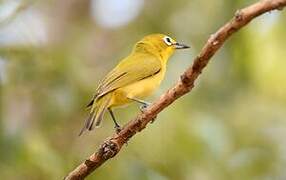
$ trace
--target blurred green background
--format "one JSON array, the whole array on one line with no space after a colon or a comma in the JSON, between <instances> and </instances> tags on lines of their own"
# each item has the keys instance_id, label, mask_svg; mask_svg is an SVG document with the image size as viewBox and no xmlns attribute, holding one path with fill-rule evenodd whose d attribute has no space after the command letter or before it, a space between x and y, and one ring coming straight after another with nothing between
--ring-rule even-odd
<instances>
[{"instance_id":1,"label":"blurred green background","mask_svg":"<svg viewBox=\"0 0 286 180\"><path fill-rule=\"evenodd\" d=\"M0 137L0 169L1 179L18 180L61 179L71 170L95 150L102 141L114 131L112 122L107 114L102 127L80 137L77 136L88 113L84 107L92 96L100 79L131 51L132 46L145 35L152 33L165 33L179 41L190 45L192 50L177 51L169 62L167 76L160 89L148 101L152 101L174 84L185 69L192 64L192 59L197 55L209 36L234 15L234 11L257 1L235 0L218 0L214 1L200 0L119 0L48 0L44 1L26 0L0 0ZM259 180L286 179L286 51L286 11L275 11L261 16L232 37L214 57L198 80L193 91L174 103L160 114L156 122L130 140L128 146L123 148L119 155L105 164L87 179L130 180ZM139 110L135 103L125 108L118 109L114 112L122 125L135 116Z\"/></svg>"}]
</instances>

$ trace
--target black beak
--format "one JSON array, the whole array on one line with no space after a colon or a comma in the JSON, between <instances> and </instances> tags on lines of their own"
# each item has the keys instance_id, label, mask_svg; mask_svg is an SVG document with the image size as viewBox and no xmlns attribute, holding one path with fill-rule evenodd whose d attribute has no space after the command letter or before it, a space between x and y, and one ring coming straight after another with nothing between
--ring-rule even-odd
<instances>
[{"instance_id":1,"label":"black beak","mask_svg":"<svg viewBox=\"0 0 286 180\"><path fill-rule=\"evenodd\" d=\"M175 49L184 49L191 48L187 45L179 43L175 43L175 45L174 43Z\"/></svg>"}]
</instances>

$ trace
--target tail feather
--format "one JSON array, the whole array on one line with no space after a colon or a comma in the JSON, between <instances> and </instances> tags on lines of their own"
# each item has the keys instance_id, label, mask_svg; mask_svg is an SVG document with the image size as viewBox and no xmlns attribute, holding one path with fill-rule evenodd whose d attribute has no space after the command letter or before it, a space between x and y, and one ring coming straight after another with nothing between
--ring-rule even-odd
<instances>
[{"instance_id":1,"label":"tail feather","mask_svg":"<svg viewBox=\"0 0 286 180\"><path fill-rule=\"evenodd\" d=\"M109 103L111 99L111 95L108 94L98 100L94 100L93 104L92 105L90 114L79 134L79 136L82 135L83 132L87 130L91 131L93 128L94 122L96 127L98 127L100 124L103 118L103 116L105 112L108 107Z\"/></svg>"},{"instance_id":2,"label":"tail feather","mask_svg":"<svg viewBox=\"0 0 286 180\"><path fill-rule=\"evenodd\" d=\"M93 126L93 125L95 121L95 126L98 127L102 121L104 113L105 113L107 108L108 108L108 105L110 101L110 97L109 99L107 99L104 101L102 103L98 108L96 114L95 114L93 119L88 128L89 132L90 131L94 129Z\"/></svg>"},{"instance_id":3,"label":"tail feather","mask_svg":"<svg viewBox=\"0 0 286 180\"><path fill-rule=\"evenodd\" d=\"M82 135L84 131L88 129L89 126L90 128L90 125L93 121L94 112L91 112L89 116L86 120L83 127L82 128L78 136L81 136Z\"/></svg>"}]
</instances>

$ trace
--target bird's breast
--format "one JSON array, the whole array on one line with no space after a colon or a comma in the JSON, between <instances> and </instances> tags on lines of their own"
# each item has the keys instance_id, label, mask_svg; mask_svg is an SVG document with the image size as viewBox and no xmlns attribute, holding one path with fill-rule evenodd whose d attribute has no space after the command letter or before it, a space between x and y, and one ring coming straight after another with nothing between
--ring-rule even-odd
<instances>
[{"instance_id":1,"label":"bird's breast","mask_svg":"<svg viewBox=\"0 0 286 180\"><path fill-rule=\"evenodd\" d=\"M161 70L161 71L154 75L147 78L141 80L135 83L134 83L122 88L122 90L126 93L128 97L132 97L143 98L150 95L158 88L162 81L164 77L165 73L165 71Z\"/></svg>"}]
</instances>

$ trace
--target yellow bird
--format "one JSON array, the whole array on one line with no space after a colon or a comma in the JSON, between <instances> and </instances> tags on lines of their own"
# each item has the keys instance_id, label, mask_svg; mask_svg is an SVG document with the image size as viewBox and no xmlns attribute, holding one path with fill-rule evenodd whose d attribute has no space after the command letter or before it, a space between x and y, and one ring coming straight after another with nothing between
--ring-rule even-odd
<instances>
[{"instance_id":1,"label":"yellow bird","mask_svg":"<svg viewBox=\"0 0 286 180\"><path fill-rule=\"evenodd\" d=\"M106 75L100 83L93 98L87 107L90 107L90 114L79 134L80 135L86 130L92 130L94 125L98 127L102 121L104 113L108 110L114 122L116 130L119 131L120 127L116 120L112 111L112 108L124 105L134 101L142 104L141 109L142 111L150 104L141 99L148 96L158 88L165 75L167 62L169 58L174 52L177 49L182 49L189 48L189 46L179 43L170 37L163 34L153 34L146 36L135 45L130 55L125 58L111 71Z\"/></svg>"}]
</instances>

